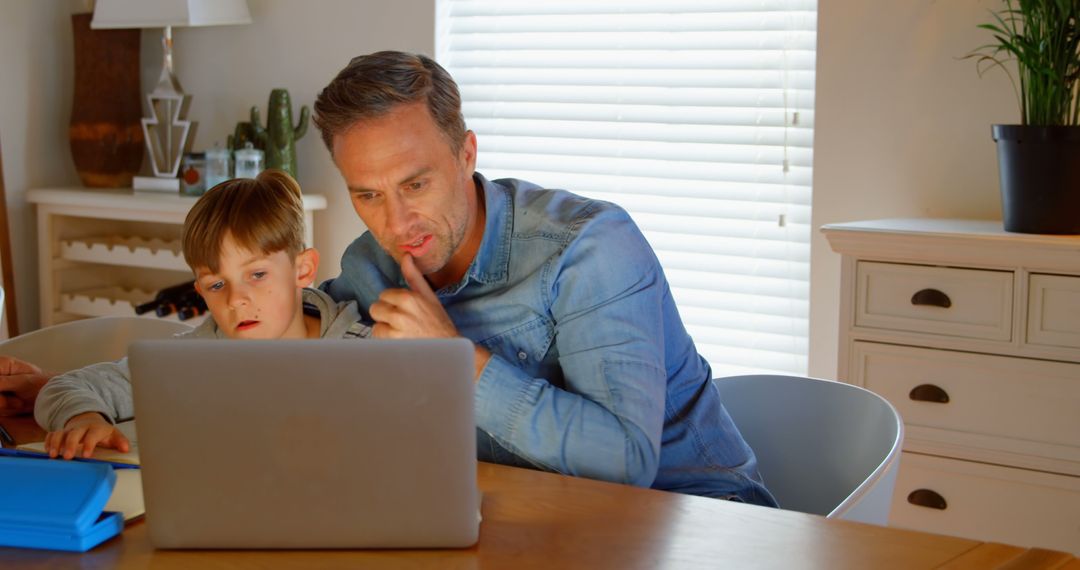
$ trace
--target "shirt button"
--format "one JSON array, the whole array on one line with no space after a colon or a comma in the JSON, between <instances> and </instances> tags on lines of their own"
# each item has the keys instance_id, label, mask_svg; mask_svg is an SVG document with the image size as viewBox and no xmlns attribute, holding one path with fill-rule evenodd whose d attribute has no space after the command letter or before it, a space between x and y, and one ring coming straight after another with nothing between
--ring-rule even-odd
<instances>
[{"instance_id":1,"label":"shirt button","mask_svg":"<svg viewBox=\"0 0 1080 570\"><path fill-rule=\"evenodd\" d=\"M527 354L524 350L520 350L517 355L519 359L523 361L527 359Z\"/></svg>"}]
</instances>

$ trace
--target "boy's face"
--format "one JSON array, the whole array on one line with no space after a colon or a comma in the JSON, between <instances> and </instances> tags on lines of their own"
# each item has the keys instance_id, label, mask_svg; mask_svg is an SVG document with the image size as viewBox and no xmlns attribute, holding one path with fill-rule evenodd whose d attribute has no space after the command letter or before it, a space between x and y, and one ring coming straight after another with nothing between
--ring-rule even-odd
<instances>
[{"instance_id":1,"label":"boy's face","mask_svg":"<svg viewBox=\"0 0 1080 570\"><path fill-rule=\"evenodd\" d=\"M382 248L399 263L405 254L411 255L420 270L437 289L461 278L474 258L483 234L480 205L472 176L475 163L476 143L474 135L469 131L460 151L454 152L423 103L401 104L382 117L360 122L333 139L333 157L348 186L353 207Z\"/></svg>"},{"instance_id":2,"label":"boy's face","mask_svg":"<svg viewBox=\"0 0 1080 570\"><path fill-rule=\"evenodd\" d=\"M236 243L229 233L223 243L219 271L213 274L207 267L195 268L195 287L205 301L209 311L220 329L230 339L247 339L308 338L302 310L302 288L312 283L317 265L317 254L311 249L301 252L293 262L284 250L267 255L249 251Z\"/></svg>"}]
</instances>

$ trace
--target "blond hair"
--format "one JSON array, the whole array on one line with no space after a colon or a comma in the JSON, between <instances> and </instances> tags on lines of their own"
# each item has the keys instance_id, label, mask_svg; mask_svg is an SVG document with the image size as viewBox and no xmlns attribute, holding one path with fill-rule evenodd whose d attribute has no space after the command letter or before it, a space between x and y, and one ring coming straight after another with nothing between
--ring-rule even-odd
<instances>
[{"instance_id":1,"label":"blond hair","mask_svg":"<svg viewBox=\"0 0 1080 570\"><path fill-rule=\"evenodd\" d=\"M304 249L304 210L300 186L291 176L282 170L268 169L259 174L255 179L234 179L218 184L202 196L188 213L183 227L182 248L185 260L193 270L204 266L214 273L218 272L225 237L230 234L237 245L253 253L270 254L284 250L292 260Z\"/></svg>"}]
</instances>

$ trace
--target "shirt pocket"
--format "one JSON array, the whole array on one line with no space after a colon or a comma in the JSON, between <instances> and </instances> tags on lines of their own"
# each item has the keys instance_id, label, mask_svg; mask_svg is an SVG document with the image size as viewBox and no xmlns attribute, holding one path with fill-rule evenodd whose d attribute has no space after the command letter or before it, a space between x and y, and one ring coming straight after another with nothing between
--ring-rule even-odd
<instances>
[{"instance_id":1,"label":"shirt pocket","mask_svg":"<svg viewBox=\"0 0 1080 570\"><path fill-rule=\"evenodd\" d=\"M554 337L554 327L550 321L542 317L538 317L523 324L477 342L494 354L499 356L525 370L529 371L535 377L548 377L541 373L545 362L552 360L547 354L552 344Z\"/></svg>"}]
</instances>

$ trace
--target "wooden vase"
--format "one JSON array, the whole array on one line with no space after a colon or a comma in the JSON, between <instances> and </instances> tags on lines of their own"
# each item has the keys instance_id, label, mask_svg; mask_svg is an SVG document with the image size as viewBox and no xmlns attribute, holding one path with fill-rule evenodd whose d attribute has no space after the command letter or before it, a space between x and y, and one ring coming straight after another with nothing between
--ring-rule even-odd
<instances>
[{"instance_id":1,"label":"wooden vase","mask_svg":"<svg viewBox=\"0 0 1080 570\"><path fill-rule=\"evenodd\" d=\"M89 187L131 187L133 178L139 171L144 154L144 140L141 124L141 103L139 58L141 30L136 29L90 30L91 13L72 15L75 78L73 104L69 133L72 156L83 185Z\"/></svg>"}]
</instances>

